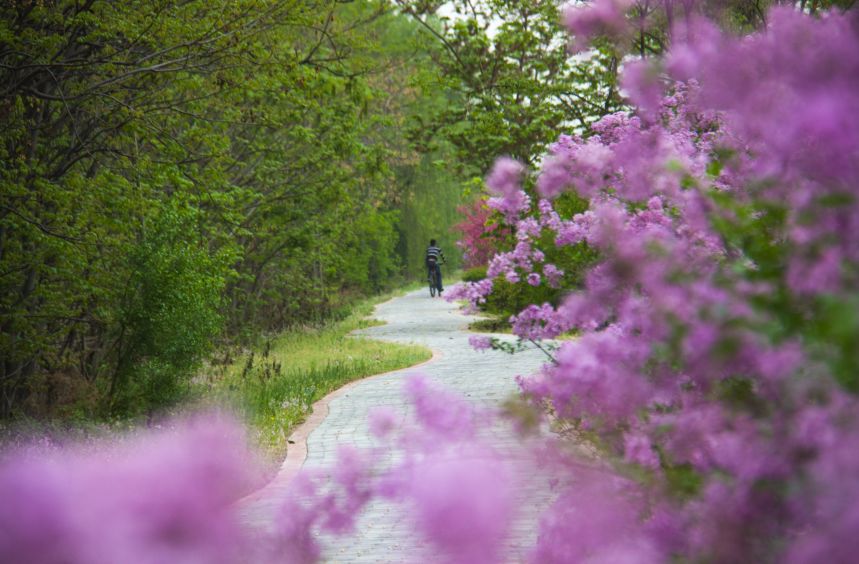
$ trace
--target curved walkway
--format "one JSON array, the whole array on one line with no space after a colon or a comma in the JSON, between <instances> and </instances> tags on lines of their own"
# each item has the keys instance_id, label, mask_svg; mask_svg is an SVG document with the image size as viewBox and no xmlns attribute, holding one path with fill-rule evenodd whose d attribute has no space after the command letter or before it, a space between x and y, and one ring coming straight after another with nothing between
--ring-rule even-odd
<instances>
[{"instance_id":1,"label":"curved walkway","mask_svg":"<svg viewBox=\"0 0 859 564\"><path fill-rule=\"evenodd\" d=\"M515 376L534 372L546 359L541 350L531 349L512 355L496 351L474 351L468 343L467 323L477 318L462 315L457 306L440 299L430 299L426 290L419 290L378 305L373 316L388 324L361 330L360 334L377 339L421 344L434 350L433 359L421 365L360 380L336 391L314 406L314 413L290 439L290 454L273 482L244 501L242 512L247 524L263 528L270 524L292 477L302 468L329 468L333 466L338 445L347 444L360 448L368 448L376 444L368 429L368 414L374 407L385 406L396 411L405 420L411 407L403 401L403 382L406 377L418 373L484 407L498 406L517 390ZM330 562L397 562L422 560L419 543L411 538L410 529L397 510L380 501L371 503L361 516L355 534L344 538L325 538L324 560ZM513 560L521 558L524 550L534 542L534 523L529 523L511 547L517 555ZM500 429L492 435L498 443L512 444L515 440L506 429Z\"/></svg>"}]
</instances>

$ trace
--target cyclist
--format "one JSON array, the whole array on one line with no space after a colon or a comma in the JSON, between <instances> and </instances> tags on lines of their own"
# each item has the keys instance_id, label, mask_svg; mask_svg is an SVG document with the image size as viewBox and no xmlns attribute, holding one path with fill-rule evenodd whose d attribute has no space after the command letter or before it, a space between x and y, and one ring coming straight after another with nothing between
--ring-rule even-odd
<instances>
[{"instance_id":1,"label":"cyclist","mask_svg":"<svg viewBox=\"0 0 859 564\"><path fill-rule=\"evenodd\" d=\"M446 260L442 251L437 245L435 239L431 239L425 255L425 263L428 273L428 281L432 280L432 273L435 272L437 277L437 285L439 296L443 291L442 276L439 261L446 262Z\"/></svg>"}]
</instances>

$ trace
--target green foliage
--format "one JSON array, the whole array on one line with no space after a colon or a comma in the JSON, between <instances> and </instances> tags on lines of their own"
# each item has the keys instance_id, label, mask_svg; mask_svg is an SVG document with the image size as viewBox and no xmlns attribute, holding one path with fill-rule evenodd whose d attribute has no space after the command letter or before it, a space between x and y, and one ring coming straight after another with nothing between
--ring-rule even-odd
<instances>
[{"instance_id":1,"label":"green foliage","mask_svg":"<svg viewBox=\"0 0 859 564\"><path fill-rule=\"evenodd\" d=\"M229 270L226 256L212 256L202 241L193 241L193 235L197 213L191 208L167 207L144 231L142 241L131 250L128 259L131 273L120 315L119 359L110 389L112 409L124 413L151 410L180 398L188 376L211 346L212 340L220 332L222 321L219 308Z\"/></svg>"},{"instance_id":2,"label":"green foliage","mask_svg":"<svg viewBox=\"0 0 859 564\"><path fill-rule=\"evenodd\" d=\"M426 249L431 239L436 239L447 260L444 273L451 272L461 266L461 255L455 244L457 237L451 228L460 218L457 208L462 202L461 187L457 180L446 167L446 160L437 158L446 155L448 159L454 158L448 152L439 151L424 156L416 163L403 165L397 169L397 179L403 189L403 199L400 205L402 220L399 225L400 238L398 244L399 255L403 258L403 270L406 278L423 280L427 277L424 262Z\"/></svg>"},{"instance_id":3,"label":"green foliage","mask_svg":"<svg viewBox=\"0 0 859 564\"><path fill-rule=\"evenodd\" d=\"M0 160L0 386L0 417L23 416L60 381L75 380L86 394L102 389L102 411L129 413L157 409L181 396L188 374L215 342L249 340L257 334L326 318L357 296L391 286L410 259L400 240L426 236L405 223L431 209L446 210L460 204L456 179L446 178L446 199L432 198L433 182L420 180L407 187L399 170L423 161L408 139L412 117L445 97L437 91L425 94L413 85L427 69L409 66L425 39L416 24L383 2L340 3L333 0L260 0L85 2L10 2L0 6ZM446 211L423 226L446 230ZM421 194L417 204L407 204L413 191ZM91 398L77 398L81 405L92 405Z\"/></svg>"},{"instance_id":4,"label":"green foliage","mask_svg":"<svg viewBox=\"0 0 859 564\"><path fill-rule=\"evenodd\" d=\"M846 388L855 393L859 393L859 349L856 345L856 338L859 332L859 296L854 296L847 300L824 296L819 299L819 305L809 331L819 358L828 363L838 381Z\"/></svg>"},{"instance_id":5,"label":"green foliage","mask_svg":"<svg viewBox=\"0 0 859 564\"><path fill-rule=\"evenodd\" d=\"M570 288L580 288L584 282L584 275L597 258L596 252L584 243L569 247L557 247L548 241L543 241L547 262L555 265L565 272L559 289L553 288L544 283L537 286L531 286L524 279L512 284L503 277L494 278L492 293L488 297L484 307L484 311L506 318L516 314L530 304L549 303L557 307Z\"/></svg>"},{"instance_id":6,"label":"green foliage","mask_svg":"<svg viewBox=\"0 0 859 564\"><path fill-rule=\"evenodd\" d=\"M213 345L252 341L255 335L327 319L358 296L388 288L403 278L423 278L423 253L430 238L438 239L449 260L446 274L461 263L450 227L459 220L456 210L496 155L509 154L533 162L562 123L578 129L616 106L615 57L606 49L587 60L573 60L566 52L554 4L522 0L481 2L474 16L446 22L404 2L398 9L386 1L284 0L55 1L16 2L0 5L0 161L0 400L0 419L55 409L127 413L155 411L182 396L190 372ZM505 21L493 32L490 23Z\"/></svg>"},{"instance_id":7,"label":"green foliage","mask_svg":"<svg viewBox=\"0 0 859 564\"><path fill-rule=\"evenodd\" d=\"M487 266L480 266L463 271L462 278L462 282L476 282L486 278L487 272Z\"/></svg>"},{"instance_id":8,"label":"green foliage","mask_svg":"<svg viewBox=\"0 0 859 564\"><path fill-rule=\"evenodd\" d=\"M469 324L467 329L472 332L501 333L512 333L511 327L508 319L504 318L493 318L480 319Z\"/></svg>"},{"instance_id":9,"label":"green foliage","mask_svg":"<svg viewBox=\"0 0 859 564\"><path fill-rule=\"evenodd\" d=\"M663 464L663 469L670 494L680 500L688 500L696 496L700 490L703 483L703 480L699 473L695 471L690 463L678 465L669 465Z\"/></svg>"}]
</instances>

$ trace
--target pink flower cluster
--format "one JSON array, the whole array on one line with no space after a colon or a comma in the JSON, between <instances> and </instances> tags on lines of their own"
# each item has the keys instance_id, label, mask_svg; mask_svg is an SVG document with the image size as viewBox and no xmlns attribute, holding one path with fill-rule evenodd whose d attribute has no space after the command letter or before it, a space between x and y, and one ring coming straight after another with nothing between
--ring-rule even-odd
<instances>
[{"instance_id":1,"label":"pink flower cluster","mask_svg":"<svg viewBox=\"0 0 859 564\"><path fill-rule=\"evenodd\" d=\"M517 315L511 317L510 321L514 332L519 338L534 340L551 339L572 328L562 316L558 315L555 309L549 303L538 306L533 304L528 306Z\"/></svg>"},{"instance_id":2,"label":"pink flower cluster","mask_svg":"<svg viewBox=\"0 0 859 564\"><path fill-rule=\"evenodd\" d=\"M123 562L134 564L272 562L317 563L324 556L319 534L351 534L362 509L373 499L384 499L400 506L404 518L411 519L417 533L432 546L432 557L453 563L500 562L508 533L522 501L513 459L491 449L481 438L495 417L417 375L406 382L405 397L414 407L412 420L400 422L391 410L379 408L370 415L370 430L383 446L362 451L346 444L339 449L336 463L329 469L306 471L292 481L270 531L250 531L241 524L236 503L256 482L253 460L243 441L246 431L224 416L200 416L172 425L166 431L95 447L37 448L5 453L0 461L0 562L89 564ZM403 454L392 467L389 452L395 449Z\"/></svg>"},{"instance_id":3,"label":"pink flower cluster","mask_svg":"<svg viewBox=\"0 0 859 564\"><path fill-rule=\"evenodd\" d=\"M444 297L447 301L464 300L469 304L466 309L469 313L477 311L478 306L486 302L486 297L491 293L493 285L493 280L488 278L475 282L468 282L457 284L450 288L446 293Z\"/></svg>"},{"instance_id":4,"label":"pink flower cluster","mask_svg":"<svg viewBox=\"0 0 859 564\"><path fill-rule=\"evenodd\" d=\"M459 232L461 237L456 244L463 252L464 267L471 268L487 265L492 256L500 250L502 243L509 234L509 229L497 223L491 219L492 210L484 198L477 198L469 207L463 206L457 210L465 216L464 220L453 226L453 230Z\"/></svg>"},{"instance_id":5,"label":"pink flower cluster","mask_svg":"<svg viewBox=\"0 0 859 564\"><path fill-rule=\"evenodd\" d=\"M497 196L489 199L487 203L489 207L498 211L510 222L514 221L521 213L527 211L530 206L530 197L519 188L525 171L525 166L513 159L504 156L496 162L486 180L487 188Z\"/></svg>"},{"instance_id":6,"label":"pink flower cluster","mask_svg":"<svg viewBox=\"0 0 859 564\"><path fill-rule=\"evenodd\" d=\"M492 345L491 338L483 336L475 335L471 335L469 338L469 344L476 350L485 350L490 349Z\"/></svg>"},{"instance_id":7,"label":"pink flower cluster","mask_svg":"<svg viewBox=\"0 0 859 564\"><path fill-rule=\"evenodd\" d=\"M831 14L812 27L807 18L787 9L776 9L769 14L769 31L740 42L728 39L706 21L696 21L687 38L665 61L666 70L679 79L695 78L703 86L690 102L691 111L718 111L736 140L726 146L744 157L731 162L725 180L735 185L746 178L758 178L758 183L744 183L749 198L782 206L787 214L784 235L795 249L789 258L788 283L793 291L808 295L840 292L851 282L843 276L843 265L859 263L859 247L854 242L859 234L859 218L856 213L859 179L859 100L855 93L859 80L857 22L855 13L842 16ZM740 88L753 81L758 87Z\"/></svg>"},{"instance_id":8,"label":"pink flower cluster","mask_svg":"<svg viewBox=\"0 0 859 564\"><path fill-rule=\"evenodd\" d=\"M335 534L346 534L353 530L356 518L360 511L377 493L373 487L371 479L374 461L370 455L348 445L342 445L337 452L337 462L329 474L320 471L304 472L291 483L288 495L281 507L275 524L274 533L269 540L279 561L309 563L318 561L322 555L322 549L313 531L323 531Z\"/></svg>"}]
</instances>

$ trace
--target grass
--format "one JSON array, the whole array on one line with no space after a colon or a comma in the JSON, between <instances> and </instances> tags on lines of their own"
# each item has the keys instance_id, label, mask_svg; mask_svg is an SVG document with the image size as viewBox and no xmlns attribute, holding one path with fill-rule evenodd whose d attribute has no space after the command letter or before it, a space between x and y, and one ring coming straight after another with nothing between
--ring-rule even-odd
<instances>
[{"instance_id":1,"label":"grass","mask_svg":"<svg viewBox=\"0 0 859 564\"><path fill-rule=\"evenodd\" d=\"M225 366L212 371L204 385L212 390L205 395L233 405L244 417L256 436L256 440L265 456L274 461L282 460L287 447L287 437L309 414L313 403L347 383L364 377L410 366L429 359L432 351L425 347L384 342L348 335L353 330L381 324L378 320L366 320L375 305L387 298L379 297L356 304L347 318L318 327L303 328L287 331L268 341L260 349L247 353Z\"/></svg>"},{"instance_id":2,"label":"grass","mask_svg":"<svg viewBox=\"0 0 859 564\"><path fill-rule=\"evenodd\" d=\"M468 330L473 332L486 333L498 333L511 334L512 330L509 321L505 318L494 316L477 320L468 325Z\"/></svg>"}]
</instances>

